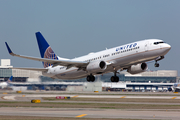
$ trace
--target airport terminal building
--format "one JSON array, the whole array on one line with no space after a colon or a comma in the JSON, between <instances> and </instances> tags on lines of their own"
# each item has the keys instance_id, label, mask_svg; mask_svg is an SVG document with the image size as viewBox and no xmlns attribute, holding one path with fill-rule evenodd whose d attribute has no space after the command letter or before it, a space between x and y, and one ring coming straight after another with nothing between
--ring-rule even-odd
<instances>
[{"instance_id":1,"label":"airport terminal building","mask_svg":"<svg viewBox=\"0 0 180 120\"><path fill-rule=\"evenodd\" d=\"M15 69L10 69L14 67L12 65L11 67L11 63L10 59L1 59L0 74L0 81L7 81L10 76L13 76L13 82L27 82L28 80L33 81L33 79L37 80L39 77L40 75L41 77L42 73L38 71L23 70Z\"/></svg>"}]
</instances>

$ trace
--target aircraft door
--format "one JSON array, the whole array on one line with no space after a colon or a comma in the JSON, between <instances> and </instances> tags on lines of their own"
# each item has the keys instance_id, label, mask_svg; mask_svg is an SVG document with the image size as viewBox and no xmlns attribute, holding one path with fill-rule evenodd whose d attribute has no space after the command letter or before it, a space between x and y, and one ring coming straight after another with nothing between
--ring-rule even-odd
<instances>
[{"instance_id":1,"label":"aircraft door","mask_svg":"<svg viewBox=\"0 0 180 120\"><path fill-rule=\"evenodd\" d=\"M146 53L149 49L149 41L146 41L145 44L145 51Z\"/></svg>"},{"instance_id":2,"label":"aircraft door","mask_svg":"<svg viewBox=\"0 0 180 120\"><path fill-rule=\"evenodd\" d=\"M143 56L144 58L148 57L149 44L149 41L146 41L144 45L144 50L145 52L144 51Z\"/></svg>"}]
</instances>

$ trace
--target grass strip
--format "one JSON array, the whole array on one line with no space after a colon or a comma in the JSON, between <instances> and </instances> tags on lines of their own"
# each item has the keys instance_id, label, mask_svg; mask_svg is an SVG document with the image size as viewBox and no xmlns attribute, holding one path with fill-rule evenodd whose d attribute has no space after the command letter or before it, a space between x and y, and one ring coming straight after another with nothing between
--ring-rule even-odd
<instances>
[{"instance_id":1,"label":"grass strip","mask_svg":"<svg viewBox=\"0 0 180 120\"><path fill-rule=\"evenodd\" d=\"M63 99L57 99L54 97L43 97L42 99L50 101L89 101L104 102L134 102L149 103L180 103L180 100L178 99L151 99L145 98L141 99L135 98L81 98L75 97L77 98Z\"/></svg>"},{"instance_id":2,"label":"grass strip","mask_svg":"<svg viewBox=\"0 0 180 120\"><path fill-rule=\"evenodd\" d=\"M92 120L92 118L72 118L58 117L42 117L28 116L6 116L0 115L0 120ZM119 119L121 118L116 119L110 118L111 119L105 118L94 118L97 120L143 120L141 119Z\"/></svg>"},{"instance_id":3,"label":"grass strip","mask_svg":"<svg viewBox=\"0 0 180 120\"><path fill-rule=\"evenodd\" d=\"M112 103L114 104L110 103L69 103L53 102L44 102L38 103L22 102L7 102L1 101L0 103L0 107L37 107L54 108L91 108L108 109L165 109L163 110L172 109L180 109L180 105L163 105L153 104L155 105L149 104L118 104Z\"/></svg>"}]
</instances>

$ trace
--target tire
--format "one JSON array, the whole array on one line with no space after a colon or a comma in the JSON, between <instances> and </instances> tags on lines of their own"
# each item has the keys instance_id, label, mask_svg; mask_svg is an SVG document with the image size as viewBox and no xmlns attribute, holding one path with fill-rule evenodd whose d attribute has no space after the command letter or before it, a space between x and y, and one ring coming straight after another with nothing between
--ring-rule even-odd
<instances>
[{"instance_id":1,"label":"tire","mask_svg":"<svg viewBox=\"0 0 180 120\"><path fill-rule=\"evenodd\" d=\"M95 80L95 78L92 74L91 79L91 81L94 82Z\"/></svg>"},{"instance_id":2,"label":"tire","mask_svg":"<svg viewBox=\"0 0 180 120\"><path fill-rule=\"evenodd\" d=\"M89 74L86 79L87 79L88 82L92 81L91 80L91 78Z\"/></svg>"},{"instance_id":3,"label":"tire","mask_svg":"<svg viewBox=\"0 0 180 120\"><path fill-rule=\"evenodd\" d=\"M154 65L155 67L159 67L159 63L155 63Z\"/></svg>"},{"instance_id":4,"label":"tire","mask_svg":"<svg viewBox=\"0 0 180 120\"><path fill-rule=\"evenodd\" d=\"M119 77L117 76L115 76L115 82L119 82Z\"/></svg>"},{"instance_id":5,"label":"tire","mask_svg":"<svg viewBox=\"0 0 180 120\"><path fill-rule=\"evenodd\" d=\"M111 82L115 82L115 76L112 76L111 78Z\"/></svg>"},{"instance_id":6,"label":"tire","mask_svg":"<svg viewBox=\"0 0 180 120\"><path fill-rule=\"evenodd\" d=\"M111 82L119 82L119 77L117 76L112 76L111 78Z\"/></svg>"},{"instance_id":7,"label":"tire","mask_svg":"<svg viewBox=\"0 0 180 120\"><path fill-rule=\"evenodd\" d=\"M92 82L90 81L94 82L95 81L95 77L92 75L88 75L86 79L87 79L88 82Z\"/></svg>"}]
</instances>

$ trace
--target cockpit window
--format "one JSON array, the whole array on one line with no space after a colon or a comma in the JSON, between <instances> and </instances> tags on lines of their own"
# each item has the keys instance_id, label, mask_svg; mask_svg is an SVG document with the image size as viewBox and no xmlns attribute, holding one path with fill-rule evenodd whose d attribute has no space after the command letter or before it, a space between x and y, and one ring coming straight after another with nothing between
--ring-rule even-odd
<instances>
[{"instance_id":1,"label":"cockpit window","mask_svg":"<svg viewBox=\"0 0 180 120\"><path fill-rule=\"evenodd\" d=\"M155 46L156 45L163 43L166 43L162 41L163 42L154 42Z\"/></svg>"}]
</instances>

